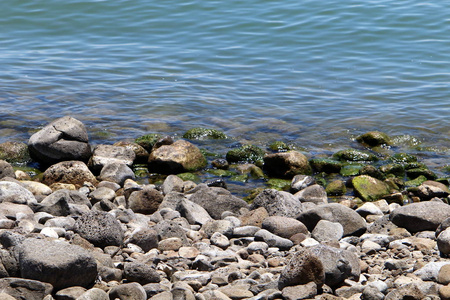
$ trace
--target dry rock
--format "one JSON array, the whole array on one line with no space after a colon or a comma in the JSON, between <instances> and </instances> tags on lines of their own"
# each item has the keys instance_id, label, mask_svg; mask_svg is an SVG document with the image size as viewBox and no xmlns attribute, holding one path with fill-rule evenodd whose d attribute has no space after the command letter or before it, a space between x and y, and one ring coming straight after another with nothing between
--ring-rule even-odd
<instances>
[{"instance_id":1,"label":"dry rock","mask_svg":"<svg viewBox=\"0 0 450 300\"><path fill-rule=\"evenodd\" d=\"M74 184L78 188L83 186L84 182L88 182L94 185L97 185L97 180L84 162L72 160L73 161L64 161L53 165L48 168L44 173L42 178L42 182L47 185L50 186L55 183Z\"/></svg>"}]
</instances>

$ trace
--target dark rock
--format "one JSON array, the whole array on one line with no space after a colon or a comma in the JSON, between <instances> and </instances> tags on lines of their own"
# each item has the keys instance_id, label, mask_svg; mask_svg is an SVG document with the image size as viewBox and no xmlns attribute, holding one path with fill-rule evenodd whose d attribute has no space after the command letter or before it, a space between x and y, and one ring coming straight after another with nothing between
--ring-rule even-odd
<instances>
[{"instance_id":1,"label":"dark rock","mask_svg":"<svg viewBox=\"0 0 450 300\"><path fill-rule=\"evenodd\" d=\"M346 192L347 191L346 186L344 181L340 180L334 180L327 185L325 190L327 195L340 196L344 195Z\"/></svg>"},{"instance_id":2,"label":"dark rock","mask_svg":"<svg viewBox=\"0 0 450 300\"><path fill-rule=\"evenodd\" d=\"M109 181L119 184L122 187L126 179L135 179L135 175L132 169L125 164L123 163L117 162L113 162L106 165L101 169L99 177L100 180Z\"/></svg>"},{"instance_id":3,"label":"dark rock","mask_svg":"<svg viewBox=\"0 0 450 300\"><path fill-rule=\"evenodd\" d=\"M97 247L103 248L107 246L121 246L124 238L124 233L122 228L114 216L108 213L100 211L93 211L84 214L77 220L74 227L74 231Z\"/></svg>"},{"instance_id":4,"label":"dark rock","mask_svg":"<svg viewBox=\"0 0 450 300\"><path fill-rule=\"evenodd\" d=\"M333 159L321 158L314 158L309 161L312 168L315 172L335 173L339 173L343 164L342 162Z\"/></svg>"},{"instance_id":5,"label":"dark rock","mask_svg":"<svg viewBox=\"0 0 450 300\"><path fill-rule=\"evenodd\" d=\"M152 149L156 142L162 138L162 135L160 134L147 134L136 139L135 142L142 147L148 152L150 153L152 150Z\"/></svg>"},{"instance_id":6,"label":"dark rock","mask_svg":"<svg viewBox=\"0 0 450 300\"><path fill-rule=\"evenodd\" d=\"M16 178L15 177L15 172L11 164L4 160L0 160L0 179L6 177Z\"/></svg>"},{"instance_id":7,"label":"dark rock","mask_svg":"<svg viewBox=\"0 0 450 300\"><path fill-rule=\"evenodd\" d=\"M336 152L333 156L333 157L341 161L377 161L378 159L375 155L369 152L355 149L345 149L347 150L343 150Z\"/></svg>"},{"instance_id":8,"label":"dark rock","mask_svg":"<svg viewBox=\"0 0 450 300\"><path fill-rule=\"evenodd\" d=\"M164 197L159 191L150 187L146 186L141 190L132 192L127 201L127 205L129 209L136 213L151 214L158 210L159 206L162 202Z\"/></svg>"},{"instance_id":9,"label":"dark rock","mask_svg":"<svg viewBox=\"0 0 450 300\"><path fill-rule=\"evenodd\" d=\"M260 207L264 207L267 211L270 216L276 215L280 216L291 217L295 217L301 213L303 209L300 201L296 199L293 195L287 192L279 191L272 189L267 189L262 192L256 197L251 205L252 210L256 209Z\"/></svg>"},{"instance_id":10,"label":"dark rock","mask_svg":"<svg viewBox=\"0 0 450 300\"><path fill-rule=\"evenodd\" d=\"M85 181L96 185L97 181L95 177L84 162L80 161L64 161L51 166L44 172L42 180L43 183L49 186L55 183L59 183L74 184L78 188L82 187Z\"/></svg>"},{"instance_id":11,"label":"dark rock","mask_svg":"<svg viewBox=\"0 0 450 300\"><path fill-rule=\"evenodd\" d=\"M38 161L46 165L49 165L63 161L77 160L87 162L91 154L91 149L89 144L87 131L83 123L71 117L66 116L52 122L39 131L32 135L29 140L28 145L31 156Z\"/></svg>"},{"instance_id":12,"label":"dark rock","mask_svg":"<svg viewBox=\"0 0 450 300\"><path fill-rule=\"evenodd\" d=\"M17 278L2 278L0 281L0 290L4 293L13 297L13 299L39 300L43 300L45 296L50 295L53 289L52 285L48 283L44 283L39 281L27 279Z\"/></svg>"},{"instance_id":13,"label":"dark rock","mask_svg":"<svg viewBox=\"0 0 450 300\"><path fill-rule=\"evenodd\" d=\"M211 163L214 168L225 170L228 170L229 166L229 164L227 160L225 159L216 159L211 162Z\"/></svg>"},{"instance_id":14,"label":"dark rock","mask_svg":"<svg viewBox=\"0 0 450 300\"><path fill-rule=\"evenodd\" d=\"M93 256L81 247L63 242L28 238L17 247L21 277L51 283L56 291L71 286L81 286L86 287L92 284L97 276L97 265Z\"/></svg>"},{"instance_id":15,"label":"dark rock","mask_svg":"<svg viewBox=\"0 0 450 300\"><path fill-rule=\"evenodd\" d=\"M124 278L130 282L137 282L142 285L150 283L156 283L160 282L161 278L158 272L150 266L146 264L138 262L129 262L124 264Z\"/></svg>"},{"instance_id":16,"label":"dark rock","mask_svg":"<svg viewBox=\"0 0 450 300\"><path fill-rule=\"evenodd\" d=\"M256 146L252 145L244 145L240 147L233 149L227 152L226 157L227 161L231 163L236 163L243 162L254 163L257 165L261 166L263 163L263 157L265 153L262 149Z\"/></svg>"},{"instance_id":17,"label":"dark rock","mask_svg":"<svg viewBox=\"0 0 450 300\"><path fill-rule=\"evenodd\" d=\"M382 132L376 131L372 131L361 135L356 138L356 140L360 143L367 145L371 147L374 147L382 145L389 145L391 144L391 140L387 134Z\"/></svg>"},{"instance_id":18,"label":"dark rock","mask_svg":"<svg viewBox=\"0 0 450 300\"><path fill-rule=\"evenodd\" d=\"M299 152L295 151L288 151L290 152L275 153L264 156L264 168L272 176L288 178L292 177L298 174L306 174L306 175L311 173L311 167L306 156Z\"/></svg>"},{"instance_id":19,"label":"dark rock","mask_svg":"<svg viewBox=\"0 0 450 300\"><path fill-rule=\"evenodd\" d=\"M183 138L190 139L196 139L200 140L209 139L226 139L227 137L224 133L218 130L214 129L210 129L198 127L197 128L193 128L184 133Z\"/></svg>"}]
</instances>

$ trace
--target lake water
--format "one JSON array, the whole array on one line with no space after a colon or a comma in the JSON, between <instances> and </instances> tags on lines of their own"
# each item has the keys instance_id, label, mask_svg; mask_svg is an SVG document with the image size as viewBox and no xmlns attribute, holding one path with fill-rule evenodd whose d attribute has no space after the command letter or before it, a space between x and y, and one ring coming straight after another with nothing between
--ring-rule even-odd
<instances>
[{"instance_id":1,"label":"lake water","mask_svg":"<svg viewBox=\"0 0 450 300\"><path fill-rule=\"evenodd\" d=\"M283 140L297 145L312 156L326 154L355 145L353 139L356 135L372 130L380 130L392 135L409 135L417 139L403 150L419 155L430 164L438 168L448 163L450 155L450 61L449 57L450 7L446 1L393 0L303 1L294 0L164 1L132 0L26 0L22 1L4 1L0 13L0 141L15 140L26 141L37 128L60 116L69 115L76 117L87 125L92 143L109 143L153 132L181 135L189 128L200 126L220 129L233 138L233 143L246 142L264 145L274 140Z\"/></svg>"}]
</instances>

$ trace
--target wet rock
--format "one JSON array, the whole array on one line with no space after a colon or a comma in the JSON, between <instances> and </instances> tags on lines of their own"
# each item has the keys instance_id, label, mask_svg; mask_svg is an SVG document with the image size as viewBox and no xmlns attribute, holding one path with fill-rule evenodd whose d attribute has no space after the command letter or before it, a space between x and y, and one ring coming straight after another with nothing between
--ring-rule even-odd
<instances>
[{"instance_id":1,"label":"wet rock","mask_svg":"<svg viewBox=\"0 0 450 300\"><path fill-rule=\"evenodd\" d=\"M48 168L43 174L42 182L47 185L50 186L55 183L59 183L74 184L78 188L83 186L84 182L88 182L96 186L97 182L95 177L88 168L84 162L78 161L64 161L53 165Z\"/></svg>"},{"instance_id":2,"label":"wet rock","mask_svg":"<svg viewBox=\"0 0 450 300\"><path fill-rule=\"evenodd\" d=\"M290 238L293 234L301 233L308 234L308 230L304 224L297 220L293 218L286 217L280 216L271 216L264 219L262 223L262 228L265 229L274 234L284 238Z\"/></svg>"},{"instance_id":3,"label":"wet rock","mask_svg":"<svg viewBox=\"0 0 450 300\"><path fill-rule=\"evenodd\" d=\"M176 174L178 173L195 171L205 167L207 162L200 150L192 144L184 140L179 140L170 145L164 145L156 149L153 149L150 154L148 163L150 171L165 174Z\"/></svg>"},{"instance_id":4,"label":"wet rock","mask_svg":"<svg viewBox=\"0 0 450 300\"><path fill-rule=\"evenodd\" d=\"M352 179L352 184L356 193L362 200L367 201L373 201L378 200L390 193L390 190L387 184L375 178L371 177L367 175L360 175Z\"/></svg>"},{"instance_id":5,"label":"wet rock","mask_svg":"<svg viewBox=\"0 0 450 300\"><path fill-rule=\"evenodd\" d=\"M154 134L150 134L144 135L136 139L135 142L142 147L148 152L150 153L153 147L157 142L159 140L162 138L162 135L153 133Z\"/></svg>"},{"instance_id":6,"label":"wet rock","mask_svg":"<svg viewBox=\"0 0 450 300\"><path fill-rule=\"evenodd\" d=\"M110 181L118 184L123 187L125 180L130 179L134 180L135 179L135 175L133 171L129 166L124 163L117 162L114 162L104 165L100 172L99 179L105 181Z\"/></svg>"},{"instance_id":7,"label":"wet rock","mask_svg":"<svg viewBox=\"0 0 450 300\"><path fill-rule=\"evenodd\" d=\"M108 213L100 211L93 211L84 214L77 220L74 227L74 231L97 247L103 248L107 246L121 246L124 238L124 233L122 228L114 216Z\"/></svg>"},{"instance_id":8,"label":"wet rock","mask_svg":"<svg viewBox=\"0 0 450 300\"><path fill-rule=\"evenodd\" d=\"M163 195L159 191L155 189L150 186L146 186L141 190L132 192L127 201L127 205L129 209L136 213L151 214L157 211L159 206L163 200Z\"/></svg>"},{"instance_id":9,"label":"wet rock","mask_svg":"<svg viewBox=\"0 0 450 300\"><path fill-rule=\"evenodd\" d=\"M298 174L305 174L307 175L311 173L311 167L306 156L301 153L297 151L289 151L287 152L275 153L264 156L264 168L269 174L273 176L286 178L290 178Z\"/></svg>"},{"instance_id":10,"label":"wet rock","mask_svg":"<svg viewBox=\"0 0 450 300\"><path fill-rule=\"evenodd\" d=\"M27 144L21 142L7 141L8 142L0 143L0 159L6 161L10 163L26 163L30 161L30 157Z\"/></svg>"},{"instance_id":11,"label":"wet rock","mask_svg":"<svg viewBox=\"0 0 450 300\"><path fill-rule=\"evenodd\" d=\"M328 202L327 193L323 187L317 184L316 184L309 186L301 190L295 194L293 195L301 202L311 202L317 204L329 203Z\"/></svg>"},{"instance_id":12,"label":"wet rock","mask_svg":"<svg viewBox=\"0 0 450 300\"><path fill-rule=\"evenodd\" d=\"M6 161L2 160L0 160L0 179L3 178L8 177L15 178L15 172L11 164Z\"/></svg>"},{"instance_id":13,"label":"wet rock","mask_svg":"<svg viewBox=\"0 0 450 300\"><path fill-rule=\"evenodd\" d=\"M17 204L32 204L37 202L33 194L25 188L19 184L15 182L4 181L0 181L0 202L9 202Z\"/></svg>"},{"instance_id":14,"label":"wet rock","mask_svg":"<svg viewBox=\"0 0 450 300\"><path fill-rule=\"evenodd\" d=\"M332 222L325 220L320 220L316 225L311 233L313 238L320 242L336 240L340 240L342 238L344 231L343 227L340 223Z\"/></svg>"},{"instance_id":15,"label":"wet rock","mask_svg":"<svg viewBox=\"0 0 450 300\"><path fill-rule=\"evenodd\" d=\"M63 242L58 242L29 238L20 244L16 250L18 254L21 277L50 283L57 290L72 286L81 286L86 287L93 283L97 276L97 265L93 256L85 250L80 247Z\"/></svg>"},{"instance_id":16,"label":"wet rock","mask_svg":"<svg viewBox=\"0 0 450 300\"><path fill-rule=\"evenodd\" d=\"M320 288L324 284L325 278L325 274L322 262L318 257L309 250L305 248L301 248L300 250L294 253L294 254L282 271L280 275L278 286L282 289L288 286L294 286L308 283L313 282Z\"/></svg>"},{"instance_id":17,"label":"wet rock","mask_svg":"<svg viewBox=\"0 0 450 300\"><path fill-rule=\"evenodd\" d=\"M158 283L161 279L159 273L153 268L149 265L143 263L137 262L128 262L124 264L124 278L131 282L137 282L142 285L150 283Z\"/></svg>"},{"instance_id":18,"label":"wet rock","mask_svg":"<svg viewBox=\"0 0 450 300\"><path fill-rule=\"evenodd\" d=\"M51 284L38 281L34 280L18 278L2 278L0 281L0 290L5 294L0 294L0 299L8 300L7 295L14 299L41 300L52 292L53 288Z\"/></svg>"},{"instance_id":19,"label":"wet rock","mask_svg":"<svg viewBox=\"0 0 450 300\"><path fill-rule=\"evenodd\" d=\"M359 236L365 232L367 228L367 225L364 219L357 213L353 210L343 205L335 203L321 205L306 211L300 214L297 219L305 225L311 232L320 220L327 220L331 222L335 222L339 223L343 226L344 232L344 236L349 236L354 235Z\"/></svg>"},{"instance_id":20,"label":"wet rock","mask_svg":"<svg viewBox=\"0 0 450 300\"><path fill-rule=\"evenodd\" d=\"M243 200L233 195L228 191L222 188L216 187L209 187L202 185L198 185L196 190L189 198L189 200L203 207L209 214L212 218L216 219L220 219L223 212L228 211L234 213L239 214L242 208L247 208L248 204Z\"/></svg>"},{"instance_id":21,"label":"wet rock","mask_svg":"<svg viewBox=\"0 0 450 300\"><path fill-rule=\"evenodd\" d=\"M188 130L188 131L183 134L183 138L190 139L204 140L205 139L226 139L227 137L224 133L218 130L198 127L197 128L193 128Z\"/></svg>"},{"instance_id":22,"label":"wet rock","mask_svg":"<svg viewBox=\"0 0 450 300\"><path fill-rule=\"evenodd\" d=\"M345 182L341 180L334 180L327 185L326 190L325 190L327 195L337 196L341 196L345 194L347 190L346 187Z\"/></svg>"},{"instance_id":23,"label":"wet rock","mask_svg":"<svg viewBox=\"0 0 450 300\"><path fill-rule=\"evenodd\" d=\"M260 207L264 207L268 212L269 216L273 216L273 215L289 217L295 217L301 213L303 209L301 202L296 199L293 195L287 192L279 191L272 189L265 189L255 198L251 205L252 210L256 209Z\"/></svg>"},{"instance_id":24,"label":"wet rock","mask_svg":"<svg viewBox=\"0 0 450 300\"><path fill-rule=\"evenodd\" d=\"M355 149L345 149L347 150L343 150L336 152L333 156L333 157L341 161L377 161L378 159L375 155L369 152Z\"/></svg>"},{"instance_id":25,"label":"wet rock","mask_svg":"<svg viewBox=\"0 0 450 300\"><path fill-rule=\"evenodd\" d=\"M309 161L312 168L315 172L335 173L339 173L343 165L343 163L339 161L333 159L321 158L314 158Z\"/></svg>"},{"instance_id":26,"label":"wet rock","mask_svg":"<svg viewBox=\"0 0 450 300\"><path fill-rule=\"evenodd\" d=\"M315 180L314 177L306 175L295 175L292 179L290 188L291 190L291 192L295 193L305 188L314 184L315 184Z\"/></svg>"},{"instance_id":27,"label":"wet rock","mask_svg":"<svg viewBox=\"0 0 450 300\"><path fill-rule=\"evenodd\" d=\"M413 233L428 230L436 230L441 223L446 219L450 217L450 205L444 203L440 201L432 201L428 202L413 203L395 209L390 215L391 221L396 225L404 228Z\"/></svg>"},{"instance_id":28,"label":"wet rock","mask_svg":"<svg viewBox=\"0 0 450 300\"><path fill-rule=\"evenodd\" d=\"M133 282L131 283L121 284L110 289L108 293L109 299L132 300L146 300L147 296L145 291L143 287L139 283Z\"/></svg>"},{"instance_id":29,"label":"wet rock","mask_svg":"<svg viewBox=\"0 0 450 300\"><path fill-rule=\"evenodd\" d=\"M131 168L136 156L133 150L129 149L125 147L108 145L98 145L95 147L89 162L89 166L96 170L101 170L105 166L112 163L124 164Z\"/></svg>"},{"instance_id":30,"label":"wet rock","mask_svg":"<svg viewBox=\"0 0 450 300\"><path fill-rule=\"evenodd\" d=\"M374 147L382 145L389 145L391 144L391 140L387 134L382 132L376 131L371 131L357 137L356 140L360 143L367 145L371 147Z\"/></svg>"},{"instance_id":31,"label":"wet rock","mask_svg":"<svg viewBox=\"0 0 450 300\"><path fill-rule=\"evenodd\" d=\"M231 163L243 163L241 162L253 163L259 166L263 165L263 159L265 152L260 148L256 146L252 145L243 145L243 146L231 150L227 152L226 157L227 161Z\"/></svg>"},{"instance_id":32,"label":"wet rock","mask_svg":"<svg viewBox=\"0 0 450 300\"><path fill-rule=\"evenodd\" d=\"M87 162L91 154L91 149L89 144L87 131L83 123L71 117L66 116L56 120L47 125L39 131L32 135L29 140L28 144L30 155L36 160L46 165L54 164L63 161L79 160L80 161Z\"/></svg>"}]
</instances>

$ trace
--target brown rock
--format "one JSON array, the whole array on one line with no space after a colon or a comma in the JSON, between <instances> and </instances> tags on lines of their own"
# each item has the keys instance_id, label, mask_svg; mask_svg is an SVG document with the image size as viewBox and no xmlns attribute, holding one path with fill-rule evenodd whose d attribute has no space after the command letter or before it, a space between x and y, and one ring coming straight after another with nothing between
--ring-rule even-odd
<instances>
[{"instance_id":1,"label":"brown rock","mask_svg":"<svg viewBox=\"0 0 450 300\"><path fill-rule=\"evenodd\" d=\"M244 214L240 217L242 227L243 226L248 226L246 225L252 226L256 226L261 228L263 220L269 216L268 212L267 211L264 207L260 207L258 208L250 211Z\"/></svg>"},{"instance_id":2,"label":"brown rock","mask_svg":"<svg viewBox=\"0 0 450 300\"><path fill-rule=\"evenodd\" d=\"M290 152L285 152L269 154L264 157L264 167L268 173L274 176L284 177L289 178L294 176L298 174L310 174L312 170L310 165L306 156L299 152L295 151L288 151Z\"/></svg>"},{"instance_id":3,"label":"brown rock","mask_svg":"<svg viewBox=\"0 0 450 300\"><path fill-rule=\"evenodd\" d=\"M144 187L144 189L137 191L132 192L127 201L128 207L132 210L137 213L147 214L151 214L156 211L163 200L163 196L158 190L148 187Z\"/></svg>"},{"instance_id":4,"label":"brown rock","mask_svg":"<svg viewBox=\"0 0 450 300\"><path fill-rule=\"evenodd\" d=\"M89 182L95 185L98 183L95 177L88 168L84 162L80 161L64 161L51 166L44 172L42 182L47 185L50 186L55 183L74 184L78 188L82 187L85 182Z\"/></svg>"}]
</instances>

